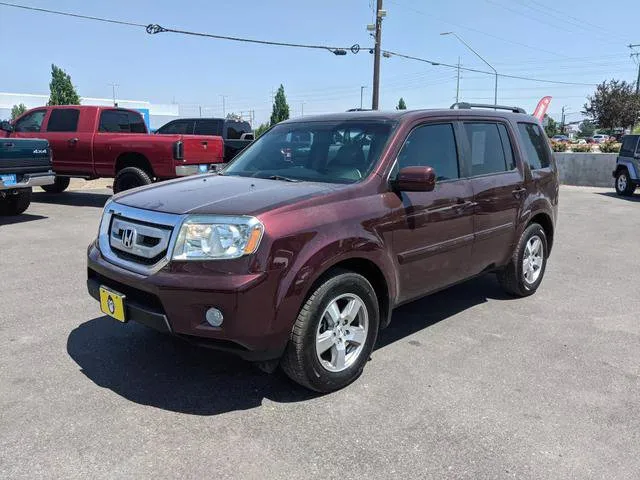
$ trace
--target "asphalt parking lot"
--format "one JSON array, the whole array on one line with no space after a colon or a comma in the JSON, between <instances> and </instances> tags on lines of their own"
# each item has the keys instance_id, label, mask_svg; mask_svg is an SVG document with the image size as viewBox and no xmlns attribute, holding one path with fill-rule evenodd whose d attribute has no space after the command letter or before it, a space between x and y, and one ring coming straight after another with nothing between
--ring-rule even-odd
<instances>
[{"instance_id":1,"label":"asphalt parking lot","mask_svg":"<svg viewBox=\"0 0 640 480\"><path fill-rule=\"evenodd\" d=\"M606 189L563 187L555 246L542 287L532 298L513 300L504 296L492 276L477 279L398 309L360 379L349 388L324 396L314 395L288 381L282 374L267 375L238 359L189 346L135 324L121 324L103 316L85 289L85 250L97 230L100 210L111 191L104 189L83 190L56 195L37 193L27 215L0 222L0 478L457 478L480 479L513 478L640 478L640 306L639 283L640 195L625 200Z\"/></svg>"}]
</instances>

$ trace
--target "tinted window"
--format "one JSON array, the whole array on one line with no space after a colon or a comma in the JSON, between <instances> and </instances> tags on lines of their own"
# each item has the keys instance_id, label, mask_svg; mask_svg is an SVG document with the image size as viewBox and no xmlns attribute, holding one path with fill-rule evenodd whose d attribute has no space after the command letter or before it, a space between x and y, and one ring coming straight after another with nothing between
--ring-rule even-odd
<instances>
[{"instance_id":1,"label":"tinted window","mask_svg":"<svg viewBox=\"0 0 640 480\"><path fill-rule=\"evenodd\" d=\"M37 110L26 115L16 122L15 127L15 132L39 132L41 128L44 118L46 114L46 110Z\"/></svg>"},{"instance_id":2,"label":"tinted window","mask_svg":"<svg viewBox=\"0 0 640 480\"><path fill-rule=\"evenodd\" d=\"M398 156L397 170L409 166L432 166L438 180L459 179L458 158L454 132L452 124L438 124L436 125L424 125L413 130L409 135Z\"/></svg>"},{"instance_id":3,"label":"tinted window","mask_svg":"<svg viewBox=\"0 0 640 480\"><path fill-rule=\"evenodd\" d=\"M189 120L175 120L163 126L159 129L157 133L164 134L193 134L193 121Z\"/></svg>"},{"instance_id":4,"label":"tinted window","mask_svg":"<svg viewBox=\"0 0 640 480\"><path fill-rule=\"evenodd\" d=\"M221 136L222 134L223 121L219 120L207 119L202 120L196 120L194 133L197 135L206 135Z\"/></svg>"},{"instance_id":5,"label":"tinted window","mask_svg":"<svg viewBox=\"0 0 640 480\"><path fill-rule=\"evenodd\" d=\"M301 180L332 183L354 183L369 175L376 165L386 144L393 126L391 122L373 121L331 121L301 122L279 124L260 137L235 158L223 172L224 175L233 175L262 178L283 177L293 180Z\"/></svg>"},{"instance_id":6,"label":"tinted window","mask_svg":"<svg viewBox=\"0 0 640 480\"><path fill-rule=\"evenodd\" d=\"M633 157L636 150L636 146L640 137L636 136L624 136L620 151L620 156Z\"/></svg>"},{"instance_id":7,"label":"tinted window","mask_svg":"<svg viewBox=\"0 0 640 480\"><path fill-rule=\"evenodd\" d=\"M226 125L227 129L226 138L229 139L240 139L243 133L250 133L251 129L248 123L242 122L228 121Z\"/></svg>"},{"instance_id":8,"label":"tinted window","mask_svg":"<svg viewBox=\"0 0 640 480\"><path fill-rule=\"evenodd\" d=\"M503 149L508 170L512 170L516 169L516 166L514 158L512 145L506 127L502 124L498 124L498 128L502 142Z\"/></svg>"},{"instance_id":9,"label":"tinted window","mask_svg":"<svg viewBox=\"0 0 640 480\"><path fill-rule=\"evenodd\" d=\"M48 132L75 132L77 129L79 114L79 110L75 109L53 109L49 118L47 129Z\"/></svg>"},{"instance_id":10,"label":"tinted window","mask_svg":"<svg viewBox=\"0 0 640 480\"><path fill-rule=\"evenodd\" d=\"M142 116L143 115L133 112L128 112L130 131L132 133L140 133L144 134L147 133L146 125Z\"/></svg>"},{"instance_id":11,"label":"tinted window","mask_svg":"<svg viewBox=\"0 0 640 480\"><path fill-rule=\"evenodd\" d=\"M549 145L545 135L538 125L529 123L518 123L518 126L521 140L529 165L532 170L550 167L550 162Z\"/></svg>"},{"instance_id":12,"label":"tinted window","mask_svg":"<svg viewBox=\"0 0 640 480\"><path fill-rule=\"evenodd\" d=\"M99 129L100 132L107 132L116 133L129 132L130 130L128 112L117 110L104 110L101 115Z\"/></svg>"},{"instance_id":13,"label":"tinted window","mask_svg":"<svg viewBox=\"0 0 640 480\"><path fill-rule=\"evenodd\" d=\"M470 148L471 172L472 176L482 175L507 171L507 166L501 138L498 129L498 125L494 123L464 123L464 129L467 136Z\"/></svg>"}]
</instances>

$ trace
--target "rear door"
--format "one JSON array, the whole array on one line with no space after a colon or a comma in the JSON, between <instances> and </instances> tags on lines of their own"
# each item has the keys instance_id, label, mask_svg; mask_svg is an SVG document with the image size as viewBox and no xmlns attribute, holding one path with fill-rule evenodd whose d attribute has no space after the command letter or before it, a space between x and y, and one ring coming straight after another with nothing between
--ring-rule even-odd
<instances>
[{"instance_id":1,"label":"rear door","mask_svg":"<svg viewBox=\"0 0 640 480\"><path fill-rule=\"evenodd\" d=\"M52 108L45 124L46 137L49 141L53 152L54 171L69 174L91 174L93 170L91 154L91 146L92 134L88 132L80 132L79 125L81 110L77 108Z\"/></svg>"},{"instance_id":2,"label":"rear door","mask_svg":"<svg viewBox=\"0 0 640 480\"><path fill-rule=\"evenodd\" d=\"M471 274L476 274L495 265L504 264L511 252L515 240L517 219L521 211L526 191L524 184L524 170L517 164L512 145L515 132L511 132L507 122L464 119L461 125L464 136L465 168L470 179L475 206L474 223L475 238L472 250Z\"/></svg>"},{"instance_id":3,"label":"rear door","mask_svg":"<svg viewBox=\"0 0 640 480\"><path fill-rule=\"evenodd\" d=\"M468 179L462 178L458 153L460 149L457 141L453 122L436 122L417 125L407 137L400 151L390 177L392 184L401 168L412 166L432 166L438 178L434 190L429 192L397 192L397 204L391 205L393 222L393 247L398 263L401 301L409 300L463 279L467 277L473 239L473 213L471 184Z\"/></svg>"}]
</instances>

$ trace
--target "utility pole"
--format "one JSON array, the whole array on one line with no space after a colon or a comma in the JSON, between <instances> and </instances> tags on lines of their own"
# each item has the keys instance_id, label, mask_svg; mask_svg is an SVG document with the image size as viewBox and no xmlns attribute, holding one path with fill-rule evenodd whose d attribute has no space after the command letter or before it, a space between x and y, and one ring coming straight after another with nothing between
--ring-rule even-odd
<instances>
[{"instance_id":1,"label":"utility pole","mask_svg":"<svg viewBox=\"0 0 640 480\"><path fill-rule=\"evenodd\" d=\"M362 111L363 107L363 94L364 90L368 87L364 86L361 86L360 89L360 108Z\"/></svg>"},{"instance_id":2,"label":"utility pole","mask_svg":"<svg viewBox=\"0 0 640 480\"><path fill-rule=\"evenodd\" d=\"M119 87L119 84L117 84L113 83L108 85L112 86L112 91L113 101L114 107L117 107L116 96L116 87Z\"/></svg>"},{"instance_id":3,"label":"utility pole","mask_svg":"<svg viewBox=\"0 0 640 480\"><path fill-rule=\"evenodd\" d=\"M223 113L223 117L227 118L226 117L226 96L224 95L220 95L222 98Z\"/></svg>"},{"instance_id":4,"label":"utility pole","mask_svg":"<svg viewBox=\"0 0 640 480\"><path fill-rule=\"evenodd\" d=\"M635 94L637 95L640 94L640 52L635 52L630 55L632 58L635 57L635 60L638 65L638 73L637 77ZM627 46L632 50L636 47L640 47L640 44L631 44Z\"/></svg>"},{"instance_id":5,"label":"utility pole","mask_svg":"<svg viewBox=\"0 0 640 480\"><path fill-rule=\"evenodd\" d=\"M199 116L201 119L202 115L202 108L203 107L199 106Z\"/></svg>"},{"instance_id":6,"label":"utility pole","mask_svg":"<svg viewBox=\"0 0 640 480\"><path fill-rule=\"evenodd\" d=\"M460 76L460 57L458 57L457 70L457 75L456 94L456 103L460 102L459 101L459 96Z\"/></svg>"},{"instance_id":7,"label":"utility pole","mask_svg":"<svg viewBox=\"0 0 640 480\"><path fill-rule=\"evenodd\" d=\"M562 134L565 134L565 106L562 106L561 121L561 125L560 129Z\"/></svg>"},{"instance_id":8,"label":"utility pole","mask_svg":"<svg viewBox=\"0 0 640 480\"><path fill-rule=\"evenodd\" d=\"M303 118L304 114L304 106L305 102L301 102L301 115Z\"/></svg>"},{"instance_id":9,"label":"utility pole","mask_svg":"<svg viewBox=\"0 0 640 480\"><path fill-rule=\"evenodd\" d=\"M377 0L376 9L375 39L374 54L374 62L372 104L372 110L378 110L379 104L379 92L380 70L381 45L382 29L382 18L386 13L383 9L383 0Z\"/></svg>"}]
</instances>

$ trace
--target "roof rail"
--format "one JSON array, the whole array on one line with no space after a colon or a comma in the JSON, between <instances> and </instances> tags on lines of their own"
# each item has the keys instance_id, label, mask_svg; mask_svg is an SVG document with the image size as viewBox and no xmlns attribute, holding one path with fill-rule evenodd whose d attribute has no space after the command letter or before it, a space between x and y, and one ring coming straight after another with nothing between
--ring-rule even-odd
<instances>
[{"instance_id":1,"label":"roof rail","mask_svg":"<svg viewBox=\"0 0 640 480\"><path fill-rule=\"evenodd\" d=\"M514 106L508 106L485 104L480 104L463 102L459 102L451 105L450 109L462 109L483 108L499 110L507 110L516 113L527 113L524 109Z\"/></svg>"}]
</instances>

